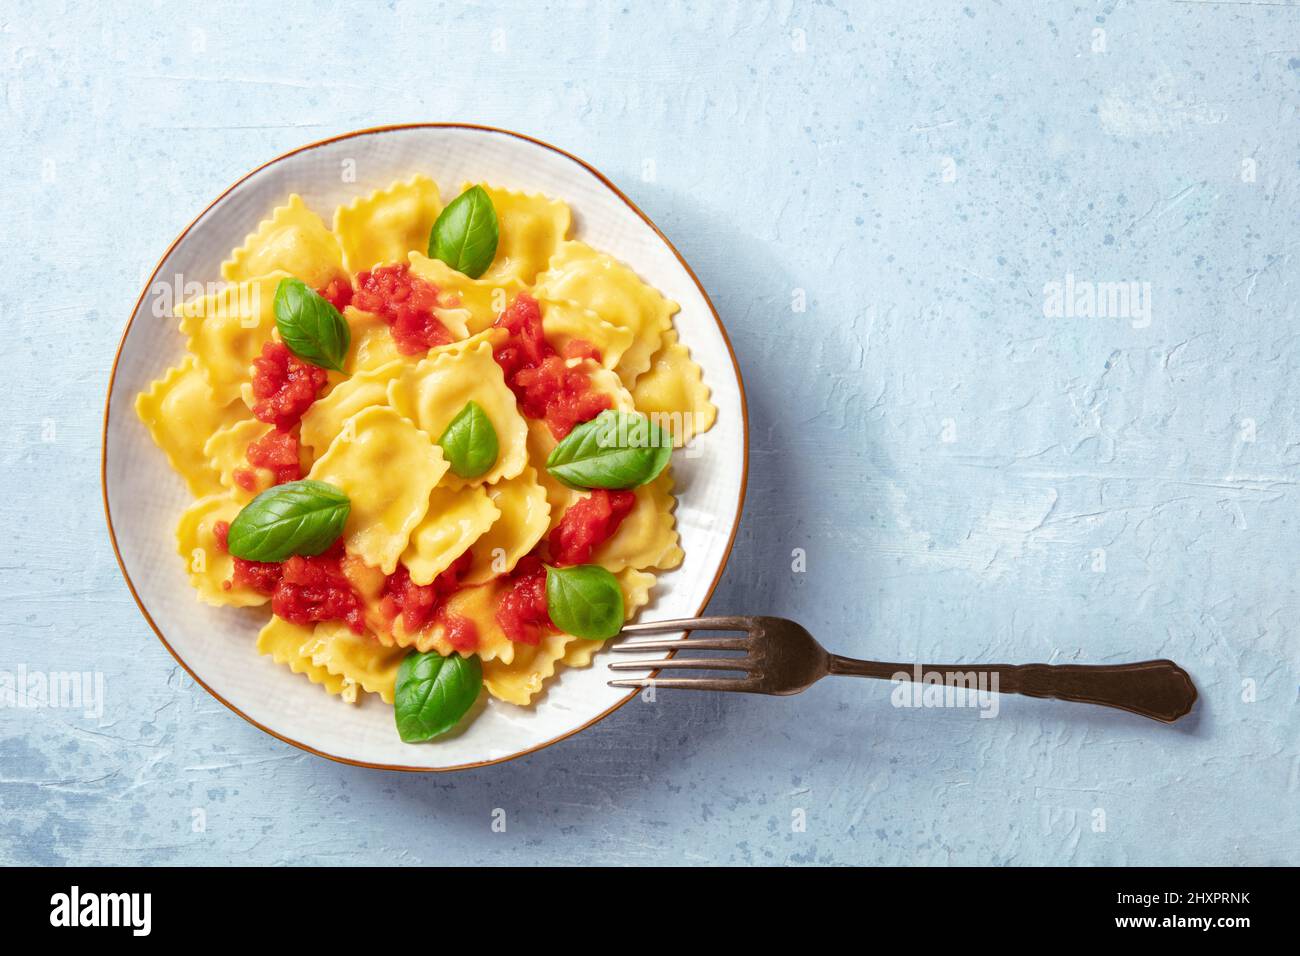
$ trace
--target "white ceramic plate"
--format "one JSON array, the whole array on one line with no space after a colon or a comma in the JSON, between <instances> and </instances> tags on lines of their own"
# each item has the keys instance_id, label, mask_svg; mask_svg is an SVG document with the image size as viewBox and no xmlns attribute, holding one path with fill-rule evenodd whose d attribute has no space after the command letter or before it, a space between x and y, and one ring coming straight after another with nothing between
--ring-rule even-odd
<instances>
[{"instance_id":1,"label":"white ceramic plate","mask_svg":"<svg viewBox=\"0 0 1300 956\"><path fill-rule=\"evenodd\" d=\"M254 651L255 636L266 616L266 609L211 608L197 601L175 549L174 523L191 498L133 412L134 397L183 355L183 339L161 298L177 276L204 283L218 281L220 263L288 194L296 192L329 223L336 205L419 171L433 177L447 195L467 179L547 194L567 201L574 212L574 235L626 262L652 285L682 305L675 326L702 370L718 410L717 425L695 441L691 454L675 454L677 526L686 556L684 565L660 577L654 602L641 613L641 621L691 616L703 611L729 556L744 496L747 460L747 427L742 381L720 320L694 274L652 222L594 168L554 147L508 131L436 123L360 131L298 149L251 172L211 204L172 244L149 279L124 334L112 372L105 414L102 475L109 530L123 573L143 613L173 655L212 694L245 718L289 743L333 759L393 769L442 770L484 765L531 752L589 726L632 696L608 686L607 651L589 669L563 669L533 706L524 708L492 699L462 733L429 744L403 745L395 731L391 707L372 697L353 707Z\"/></svg>"}]
</instances>

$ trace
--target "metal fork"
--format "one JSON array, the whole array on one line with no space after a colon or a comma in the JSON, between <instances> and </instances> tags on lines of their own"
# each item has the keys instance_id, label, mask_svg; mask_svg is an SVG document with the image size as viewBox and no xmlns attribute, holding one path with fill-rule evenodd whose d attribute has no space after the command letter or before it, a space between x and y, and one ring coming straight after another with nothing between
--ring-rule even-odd
<instances>
[{"instance_id":1,"label":"metal fork","mask_svg":"<svg viewBox=\"0 0 1300 956\"><path fill-rule=\"evenodd\" d=\"M787 695L801 692L828 674L921 682L1110 706L1163 722L1172 722L1190 712L1198 694L1188 674L1174 662L1164 659L1117 665L907 664L856 660L827 652L805 628L792 621L775 617L720 616L627 625L622 635L646 635L684 631L742 632L744 636L631 641L612 647L619 653L690 650L743 651L743 655L610 662L610 670L699 670L744 672L741 677L650 677L609 681L610 686L671 688Z\"/></svg>"}]
</instances>

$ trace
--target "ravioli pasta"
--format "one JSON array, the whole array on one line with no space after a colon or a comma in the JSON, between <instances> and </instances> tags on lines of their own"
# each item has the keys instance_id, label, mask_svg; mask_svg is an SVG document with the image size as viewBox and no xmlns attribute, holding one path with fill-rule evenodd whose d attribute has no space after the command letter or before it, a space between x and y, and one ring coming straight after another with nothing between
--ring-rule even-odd
<instances>
[{"instance_id":1,"label":"ravioli pasta","mask_svg":"<svg viewBox=\"0 0 1300 956\"><path fill-rule=\"evenodd\" d=\"M407 256L412 273L443 291L449 304L463 313L467 331L476 334L492 326L509 301L527 288L522 282L513 276L502 279L474 279L456 271L445 263L413 251Z\"/></svg>"},{"instance_id":2,"label":"ravioli pasta","mask_svg":"<svg viewBox=\"0 0 1300 956\"><path fill-rule=\"evenodd\" d=\"M190 354L137 397L135 407L138 415L171 465L196 497L219 492L223 488L219 472L213 467L205 447L209 437L240 422L254 421L246 407L237 399L219 402L198 366L196 356Z\"/></svg>"},{"instance_id":3,"label":"ravioli pasta","mask_svg":"<svg viewBox=\"0 0 1300 956\"><path fill-rule=\"evenodd\" d=\"M408 546L402 557L412 581L420 585L429 584L480 539L497 521L502 514L484 487L470 485L459 488L437 486L433 489L428 510L423 521L411 534Z\"/></svg>"},{"instance_id":4,"label":"ravioli pasta","mask_svg":"<svg viewBox=\"0 0 1300 956\"><path fill-rule=\"evenodd\" d=\"M233 559L220 545L216 530L218 522L232 521L240 510L240 503L232 493L210 495L198 500L181 515L176 531L178 551L185 563L190 581L201 601L216 606L226 605L240 607L267 604L267 596L245 586L227 586L234 569Z\"/></svg>"},{"instance_id":5,"label":"ravioli pasta","mask_svg":"<svg viewBox=\"0 0 1300 956\"><path fill-rule=\"evenodd\" d=\"M488 495L496 514L495 519L473 541L470 549L473 556L472 565L462 579L469 584L480 584L512 571L522 557L532 551L550 528L550 506L545 490L538 479L536 469L530 465L514 478L498 482L489 489Z\"/></svg>"},{"instance_id":6,"label":"ravioli pasta","mask_svg":"<svg viewBox=\"0 0 1300 956\"><path fill-rule=\"evenodd\" d=\"M341 205L328 221L295 193L259 221L220 267L221 282L174 308L186 351L135 401L139 418L195 501L179 516L175 540L183 571L201 602L269 616L256 641L256 651L344 702L395 702L402 661L417 653L480 658L483 688L501 706L529 706L562 669L588 666L603 642L565 633L552 623L544 599L544 569L558 561L555 541L580 519L590 521L587 560L614 574L629 620L650 602L657 575L681 564L671 468L630 491L585 490L561 482L546 469L547 458L569 429L605 408L652 417L680 448L712 425L717 413L700 370L672 325L678 306L639 277L633 268L573 236L571 209L559 199L484 183L473 189L489 198L499 228L495 250L485 268L461 270L431 255L430 234L455 196L419 172ZM336 539L275 562L233 557L232 523L285 482L321 481L348 499ZM328 372L295 354L281 335L275 300L281 281L299 280L332 306L347 332L347 351ZM496 450L487 466L473 472L457 462L452 425L473 409L472 428L490 427Z\"/></svg>"},{"instance_id":7,"label":"ravioli pasta","mask_svg":"<svg viewBox=\"0 0 1300 956\"><path fill-rule=\"evenodd\" d=\"M545 301L541 307L543 327L547 337L562 351L566 345L575 341L588 342L600 352L603 367L614 370L635 339L635 333L629 328L614 325L601 318L599 314L575 302L555 302Z\"/></svg>"},{"instance_id":8,"label":"ravioli pasta","mask_svg":"<svg viewBox=\"0 0 1300 956\"><path fill-rule=\"evenodd\" d=\"M215 472L222 487L238 498L246 500L252 497L254 492L263 490L275 482L273 476L266 468L249 468L246 456L249 445L266 435L271 428L265 423L250 417L239 421L215 431L204 445L203 452L211 469ZM246 482L253 487L245 487L236 477L243 469L251 473Z\"/></svg>"},{"instance_id":9,"label":"ravioli pasta","mask_svg":"<svg viewBox=\"0 0 1300 956\"><path fill-rule=\"evenodd\" d=\"M486 282L516 280L525 284L533 282L537 274L546 268L549 260L569 230L572 216L567 205L540 194L528 194L496 188L487 184L480 184L491 199L500 223L501 238L494 261L482 278ZM473 184L464 184L463 191Z\"/></svg>"},{"instance_id":10,"label":"ravioli pasta","mask_svg":"<svg viewBox=\"0 0 1300 956\"><path fill-rule=\"evenodd\" d=\"M426 515L434 487L449 468L440 451L428 435L389 407L368 407L345 421L338 435L321 458L316 461L307 477L336 486L351 498L351 509L342 535L348 551L391 575L413 532Z\"/></svg>"},{"instance_id":11,"label":"ravioli pasta","mask_svg":"<svg viewBox=\"0 0 1300 956\"><path fill-rule=\"evenodd\" d=\"M671 318L679 306L638 278L629 267L581 242L568 240L560 245L548 263L547 271L538 276L536 286L538 297L545 302L574 302L595 312L606 322L633 333L632 343L622 354L616 369L626 385L631 386L650 366L652 356L659 350L665 332L671 328Z\"/></svg>"},{"instance_id":12,"label":"ravioli pasta","mask_svg":"<svg viewBox=\"0 0 1300 956\"><path fill-rule=\"evenodd\" d=\"M408 180L396 183L338 209L334 217L334 231L341 248L344 263L353 274L387 262L401 261L409 251L425 248L431 230L443 205L436 185L428 176L416 175Z\"/></svg>"},{"instance_id":13,"label":"ravioli pasta","mask_svg":"<svg viewBox=\"0 0 1300 956\"><path fill-rule=\"evenodd\" d=\"M388 385L388 399L391 406L431 436L440 436L457 413L472 400L485 412L497 435L502 450L494 466L486 473L471 479L462 479L453 475L447 479L450 485L487 484L519 475L527 462L526 437L528 426L516 406L515 397L506 385L501 369L493 358L493 344L486 332L471 347L438 349L421 362L408 366Z\"/></svg>"},{"instance_id":14,"label":"ravioli pasta","mask_svg":"<svg viewBox=\"0 0 1300 956\"><path fill-rule=\"evenodd\" d=\"M188 338L187 347L219 405L227 403L240 396L242 387L248 380L248 368L270 338L275 327L273 304L276 287L289 274L281 272L227 286L219 292L179 305L180 329Z\"/></svg>"},{"instance_id":15,"label":"ravioli pasta","mask_svg":"<svg viewBox=\"0 0 1300 956\"><path fill-rule=\"evenodd\" d=\"M313 287L324 286L332 279L346 276L338 239L317 215L307 208L299 195L294 194L252 233L222 266L222 278L231 283L237 283L282 271L298 278Z\"/></svg>"},{"instance_id":16,"label":"ravioli pasta","mask_svg":"<svg viewBox=\"0 0 1300 956\"><path fill-rule=\"evenodd\" d=\"M513 704L526 705L541 691L546 680L554 675L556 666L562 663L574 667L588 666L602 642L583 640L561 632L545 636L537 645L518 646L511 660L493 659L483 664L485 686L493 696ZM629 620L649 601L649 591L655 580L653 575L628 569L617 577L624 596L625 617Z\"/></svg>"}]
</instances>

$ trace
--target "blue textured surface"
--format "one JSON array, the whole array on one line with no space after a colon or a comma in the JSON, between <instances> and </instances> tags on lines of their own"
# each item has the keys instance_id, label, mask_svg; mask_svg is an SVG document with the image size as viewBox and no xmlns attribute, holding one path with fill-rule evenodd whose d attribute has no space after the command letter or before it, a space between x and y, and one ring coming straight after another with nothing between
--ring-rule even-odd
<instances>
[{"instance_id":1,"label":"blue textured surface","mask_svg":"<svg viewBox=\"0 0 1300 956\"><path fill-rule=\"evenodd\" d=\"M0 709L0 862L300 862L1295 863L1300 849L1295 556L1300 525L1300 330L1296 302L1296 230L1300 208L1300 7L1252 2L641 5L570 4L438 9L403 3L350 16L333 4L279 3L272 28L254 7L7 3L1 11L0 311L7 334L0 518L6 552L0 576L0 670L98 670L107 684L102 718L61 709ZM145 625L121 581L104 532L98 484L99 414L114 347L144 278L174 235L228 183L285 149L364 125L458 119L527 131L581 155L608 174L657 221L697 270L729 328L746 377L752 418L749 506L714 610L791 615L839 652L888 659L1112 661L1170 655L1191 670L1203 694L1197 713L1177 728L1079 706L1005 698L996 720L969 709L894 709L886 685L841 679L791 699L659 695L557 746L506 765L447 776L408 776L334 765L274 741L227 711L186 677ZM1149 282L1151 316L1045 316L1045 285L1071 274L1080 282ZM793 549L806 550L807 572L791 571Z\"/></svg>"}]
</instances>

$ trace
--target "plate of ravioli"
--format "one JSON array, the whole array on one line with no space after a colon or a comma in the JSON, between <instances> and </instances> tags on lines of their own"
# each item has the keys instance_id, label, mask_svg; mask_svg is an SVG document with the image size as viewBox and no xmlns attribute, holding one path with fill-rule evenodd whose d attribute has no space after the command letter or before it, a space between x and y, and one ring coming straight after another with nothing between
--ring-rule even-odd
<instances>
[{"instance_id":1,"label":"plate of ravioli","mask_svg":"<svg viewBox=\"0 0 1300 956\"><path fill-rule=\"evenodd\" d=\"M611 686L601 650L629 620L695 616L703 611L722 573L736 533L746 485L747 423L741 376L721 322L695 274L652 222L600 173L574 156L521 134L475 126L423 124L359 131L295 150L251 172L214 201L167 249L136 304L114 363L106 409L102 469L108 526L126 581L149 624L192 677L235 712L290 744L333 759L389 769L444 770L481 766L529 753L591 725L634 696Z\"/></svg>"}]
</instances>

